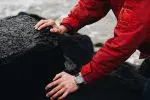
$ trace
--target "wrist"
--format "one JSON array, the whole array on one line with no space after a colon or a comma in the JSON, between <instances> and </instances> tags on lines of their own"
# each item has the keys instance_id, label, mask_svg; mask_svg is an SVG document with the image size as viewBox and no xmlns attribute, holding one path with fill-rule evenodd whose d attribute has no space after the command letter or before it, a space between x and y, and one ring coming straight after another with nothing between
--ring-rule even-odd
<instances>
[{"instance_id":1,"label":"wrist","mask_svg":"<svg viewBox=\"0 0 150 100\"><path fill-rule=\"evenodd\" d=\"M63 34L67 32L68 30L64 25L60 25L59 28L60 30L60 34Z\"/></svg>"}]
</instances>

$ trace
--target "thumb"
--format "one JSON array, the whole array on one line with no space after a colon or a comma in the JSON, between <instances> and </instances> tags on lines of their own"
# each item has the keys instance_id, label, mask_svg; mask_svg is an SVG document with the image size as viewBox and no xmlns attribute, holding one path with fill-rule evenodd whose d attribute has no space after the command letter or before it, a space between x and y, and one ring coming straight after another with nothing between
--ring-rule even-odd
<instances>
[{"instance_id":1,"label":"thumb","mask_svg":"<svg viewBox=\"0 0 150 100\"><path fill-rule=\"evenodd\" d=\"M62 74L60 72L59 74L55 74L57 75L53 78L53 82L54 81L62 77Z\"/></svg>"}]
</instances>

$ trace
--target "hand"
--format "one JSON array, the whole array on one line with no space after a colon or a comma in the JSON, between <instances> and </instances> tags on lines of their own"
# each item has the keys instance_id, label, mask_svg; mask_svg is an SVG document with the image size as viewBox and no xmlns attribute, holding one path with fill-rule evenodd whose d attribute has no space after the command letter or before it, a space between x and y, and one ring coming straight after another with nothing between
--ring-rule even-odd
<instances>
[{"instance_id":1,"label":"hand","mask_svg":"<svg viewBox=\"0 0 150 100\"><path fill-rule=\"evenodd\" d=\"M48 20L42 20L40 21L35 25L35 29L40 30L46 27L52 26L50 27L53 27L49 30L52 32L59 33L57 34L62 34L68 31L66 27L62 25L58 26L55 22L55 21L50 19Z\"/></svg>"},{"instance_id":2,"label":"hand","mask_svg":"<svg viewBox=\"0 0 150 100\"><path fill-rule=\"evenodd\" d=\"M74 79L75 77L65 72L62 72L58 74L54 77L53 82L52 82L45 87L46 91L47 90L50 88L54 87L51 91L46 94L47 97L50 97L51 100L53 100L57 98L59 99L57 100L61 100L67 97L69 94L74 92L78 90L78 88L79 88Z\"/></svg>"}]
</instances>

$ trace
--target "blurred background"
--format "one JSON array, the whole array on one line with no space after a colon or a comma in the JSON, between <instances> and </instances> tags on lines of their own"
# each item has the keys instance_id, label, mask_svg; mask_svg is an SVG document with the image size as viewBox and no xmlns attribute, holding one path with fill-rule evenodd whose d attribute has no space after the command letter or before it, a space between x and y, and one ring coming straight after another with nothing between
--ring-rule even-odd
<instances>
[{"instance_id":1,"label":"blurred background","mask_svg":"<svg viewBox=\"0 0 150 100\"><path fill-rule=\"evenodd\" d=\"M35 14L39 15L48 19L50 18L56 20L57 23L59 24L59 23L69 12L74 6L75 5L77 4L78 0L0 0L0 19L5 17L7 16L11 16L16 15L20 12L26 12ZM95 23L91 25L86 26L80 30L79 29L79 33L88 35L92 40L93 43L95 44L99 43L103 43L108 39L112 37L113 37L113 30L116 24L116 19L112 11L110 11L107 15L106 17ZM140 65L143 60L144 59L138 59L139 57L140 52L138 51L136 51L127 61L133 64ZM96 52L99 48L100 47L94 47Z\"/></svg>"}]
</instances>

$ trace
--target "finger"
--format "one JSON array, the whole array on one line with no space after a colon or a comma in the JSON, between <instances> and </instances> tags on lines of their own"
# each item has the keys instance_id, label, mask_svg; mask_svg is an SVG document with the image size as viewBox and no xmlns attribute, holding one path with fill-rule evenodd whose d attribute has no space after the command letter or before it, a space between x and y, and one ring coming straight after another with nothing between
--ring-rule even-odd
<instances>
[{"instance_id":1,"label":"finger","mask_svg":"<svg viewBox=\"0 0 150 100\"><path fill-rule=\"evenodd\" d=\"M47 21L45 20L41 20L34 26L35 28L36 29L37 29L43 24Z\"/></svg>"},{"instance_id":2,"label":"finger","mask_svg":"<svg viewBox=\"0 0 150 100\"><path fill-rule=\"evenodd\" d=\"M39 27L38 30L40 30L44 28L49 26L56 27L57 27L57 26L54 20L47 20L44 24Z\"/></svg>"},{"instance_id":3,"label":"finger","mask_svg":"<svg viewBox=\"0 0 150 100\"><path fill-rule=\"evenodd\" d=\"M60 90L52 96L53 99L57 98L65 92L65 88L63 88Z\"/></svg>"},{"instance_id":4,"label":"finger","mask_svg":"<svg viewBox=\"0 0 150 100\"><path fill-rule=\"evenodd\" d=\"M54 32L53 27L52 29L51 27L50 32Z\"/></svg>"},{"instance_id":5,"label":"finger","mask_svg":"<svg viewBox=\"0 0 150 100\"><path fill-rule=\"evenodd\" d=\"M53 81L58 80L56 79L60 78L65 74L63 70L62 72L61 72L57 74L56 75L53 79Z\"/></svg>"},{"instance_id":6,"label":"finger","mask_svg":"<svg viewBox=\"0 0 150 100\"><path fill-rule=\"evenodd\" d=\"M49 97L56 93L63 88L59 85L46 94L46 97Z\"/></svg>"},{"instance_id":7,"label":"finger","mask_svg":"<svg viewBox=\"0 0 150 100\"><path fill-rule=\"evenodd\" d=\"M53 78L53 82L54 81L62 77L62 73L58 73L60 74L55 74L57 75Z\"/></svg>"},{"instance_id":8,"label":"finger","mask_svg":"<svg viewBox=\"0 0 150 100\"><path fill-rule=\"evenodd\" d=\"M54 32L58 33L62 31L57 27L56 27L52 29L54 30Z\"/></svg>"},{"instance_id":9,"label":"finger","mask_svg":"<svg viewBox=\"0 0 150 100\"><path fill-rule=\"evenodd\" d=\"M48 24L52 26L53 27L57 26L55 22L55 21L50 19L49 21L48 19Z\"/></svg>"},{"instance_id":10,"label":"finger","mask_svg":"<svg viewBox=\"0 0 150 100\"><path fill-rule=\"evenodd\" d=\"M50 98L50 100L55 100L52 98Z\"/></svg>"},{"instance_id":11,"label":"finger","mask_svg":"<svg viewBox=\"0 0 150 100\"><path fill-rule=\"evenodd\" d=\"M42 24L39 28L38 26L38 30L40 30L44 28L49 26L48 23L46 23Z\"/></svg>"},{"instance_id":12,"label":"finger","mask_svg":"<svg viewBox=\"0 0 150 100\"><path fill-rule=\"evenodd\" d=\"M54 81L49 84L45 87L45 90L49 90L48 89L53 87L59 84L60 83L60 79L55 81Z\"/></svg>"},{"instance_id":13,"label":"finger","mask_svg":"<svg viewBox=\"0 0 150 100\"><path fill-rule=\"evenodd\" d=\"M58 98L58 100L62 100L66 98L68 94L67 90L62 96Z\"/></svg>"},{"instance_id":14,"label":"finger","mask_svg":"<svg viewBox=\"0 0 150 100\"><path fill-rule=\"evenodd\" d=\"M60 31L61 30L57 27L53 27L53 28L49 30L52 32L59 33Z\"/></svg>"}]
</instances>

